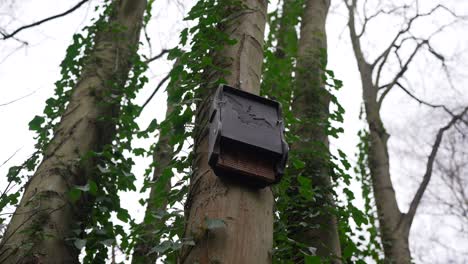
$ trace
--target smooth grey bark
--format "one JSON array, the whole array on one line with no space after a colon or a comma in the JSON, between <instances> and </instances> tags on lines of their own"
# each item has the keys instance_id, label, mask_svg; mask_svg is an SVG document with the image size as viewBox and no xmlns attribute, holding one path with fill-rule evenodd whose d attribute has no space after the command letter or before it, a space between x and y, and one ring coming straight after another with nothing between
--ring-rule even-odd
<instances>
[{"instance_id":1,"label":"smooth grey bark","mask_svg":"<svg viewBox=\"0 0 468 264\"><path fill-rule=\"evenodd\" d=\"M71 202L68 197L69 190L76 185L83 185L92 177L95 170L95 160L81 160L83 156L91 151L98 151L111 141L115 133L115 126L110 120L118 115L119 104L111 97L121 94L120 87L124 87L131 65L131 56L136 52L146 4L146 0L116 0L109 22L123 26L123 31L102 30L97 33L93 50L83 69L77 84L72 93L70 101L51 142L45 151L43 160L26 186L23 197L10 222L0 246L0 263L78 263L78 251L68 239L74 236L72 229L87 217L90 207L86 201Z\"/></svg>"},{"instance_id":2,"label":"smooth grey bark","mask_svg":"<svg viewBox=\"0 0 468 264\"><path fill-rule=\"evenodd\" d=\"M324 71L323 61L326 60L327 39L325 27L330 1L326 0L306 0L303 14L298 47L296 79L292 109L296 117L303 121L293 129L295 134L300 138L299 142L295 142L292 147L299 157L305 163L305 167L296 173L296 177L300 175L311 179L313 185L322 196L317 196L315 201L308 204L292 205L289 217L290 224L295 227L291 230L293 238L317 250L315 254L334 263L341 263L341 250L336 217L333 213L334 203L329 165L329 142L327 132L327 125L330 103L330 93L324 88L325 84L322 78ZM297 181L293 181L289 189L290 194L298 196L299 187ZM302 213L311 209L316 210L319 214L313 218ZM298 225L299 222L306 222L306 226ZM297 250L296 255L300 258L301 254Z\"/></svg>"},{"instance_id":3,"label":"smooth grey bark","mask_svg":"<svg viewBox=\"0 0 468 264\"><path fill-rule=\"evenodd\" d=\"M256 189L220 180L213 172L208 164L207 145L208 140L206 127L207 121L207 112L211 90L205 90L203 96L208 99L198 106L197 126L195 137L193 174L186 206L186 216L187 222L184 236L195 239L196 246L184 248L180 255L180 263L259 263L271 263L273 236L273 196L270 188ZM232 10L231 18L223 27L223 32L227 33L231 39L237 40L237 44L225 46L222 51L213 55L213 60L215 64L223 67L227 72L208 74L207 84L224 77L227 84L255 94L259 94L261 70L263 59L264 30L266 21L267 0L242 0L241 3L249 9ZM206 219L222 219L225 223L224 228L208 231L206 227Z\"/></svg>"}]
</instances>

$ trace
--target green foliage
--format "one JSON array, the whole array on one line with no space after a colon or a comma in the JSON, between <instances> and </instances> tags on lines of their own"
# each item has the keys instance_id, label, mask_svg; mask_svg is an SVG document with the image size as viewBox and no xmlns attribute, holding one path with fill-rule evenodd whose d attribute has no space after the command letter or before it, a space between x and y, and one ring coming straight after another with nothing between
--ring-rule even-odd
<instances>
[{"instance_id":1,"label":"green foliage","mask_svg":"<svg viewBox=\"0 0 468 264\"><path fill-rule=\"evenodd\" d=\"M359 231L364 234L367 234L368 238L361 235L358 237L359 243L363 248L361 255L372 259L378 263L383 262L383 249L381 243L381 238L378 227L377 212L375 202L373 198L372 182L369 167L369 156L368 158L370 140L368 131L363 129L358 134L360 141L357 146L359 151L357 154L358 161L354 170L358 176L358 180L360 180L362 189L362 196L364 200L364 212L367 217L366 225L362 225Z\"/></svg>"}]
</instances>

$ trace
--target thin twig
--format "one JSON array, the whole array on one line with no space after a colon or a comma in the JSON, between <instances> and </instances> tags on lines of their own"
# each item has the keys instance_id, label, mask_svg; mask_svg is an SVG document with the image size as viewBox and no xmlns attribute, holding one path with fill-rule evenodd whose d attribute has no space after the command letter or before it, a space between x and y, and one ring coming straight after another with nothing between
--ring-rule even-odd
<instances>
[{"instance_id":1,"label":"thin twig","mask_svg":"<svg viewBox=\"0 0 468 264\"><path fill-rule=\"evenodd\" d=\"M407 94L413 99L420 103L421 104L434 108L442 108L446 112L453 117L454 116L455 116L453 112L446 107L445 105L437 104L433 104L420 99L413 94L400 83L398 82L395 84L399 87Z\"/></svg>"},{"instance_id":2,"label":"thin twig","mask_svg":"<svg viewBox=\"0 0 468 264\"><path fill-rule=\"evenodd\" d=\"M5 40L13 37L17 34L23 30L40 25L44 23L67 15L73 12L79 8L84 4L90 0L82 0L76 5L70 9L62 13L46 18L28 25L23 26L15 30L11 33L0 33L3 37L1 40Z\"/></svg>"},{"instance_id":3,"label":"thin twig","mask_svg":"<svg viewBox=\"0 0 468 264\"><path fill-rule=\"evenodd\" d=\"M402 66L400 70L395 76L389 84L382 86L386 88L386 89L382 94L378 100L378 107L380 108L385 97L398 81L404 75L408 69L410 64L416 55L418 51L426 42L424 41L422 42L417 44L416 48L414 49L412 53L407 60ZM379 89L381 88L380 86Z\"/></svg>"},{"instance_id":4,"label":"thin twig","mask_svg":"<svg viewBox=\"0 0 468 264\"><path fill-rule=\"evenodd\" d=\"M172 50L173 49L163 49L159 54L153 57L146 60L145 63L147 63L147 64L152 62L160 58Z\"/></svg>"},{"instance_id":5,"label":"thin twig","mask_svg":"<svg viewBox=\"0 0 468 264\"><path fill-rule=\"evenodd\" d=\"M37 90L35 90L30 93L18 98L5 103L1 103L0 106L1 108L1 106L5 106L16 102L30 96L34 94Z\"/></svg>"},{"instance_id":6,"label":"thin twig","mask_svg":"<svg viewBox=\"0 0 468 264\"><path fill-rule=\"evenodd\" d=\"M144 111L143 110L150 101L152 100L155 95L163 85L165 82L169 80L171 75L170 72L169 72L158 84L150 96L145 102L142 106L140 111Z\"/></svg>"},{"instance_id":7,"label":"thin twig","mask_svg":"<svg viewBox=\"0 0 468 264\"><path fill-rule=\"evenodd\" d=\"M15 156L22 148L21 146L20 148L16 150L13 154L4 161L0 166L1 167L3 166Z\"/></svg>"}]
</instances>

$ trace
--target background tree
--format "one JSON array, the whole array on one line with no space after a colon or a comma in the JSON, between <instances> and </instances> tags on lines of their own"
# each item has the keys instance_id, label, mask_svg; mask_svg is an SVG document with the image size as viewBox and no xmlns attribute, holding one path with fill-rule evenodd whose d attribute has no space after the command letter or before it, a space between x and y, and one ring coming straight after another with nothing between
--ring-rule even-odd
<instances>
[{"instance_id":1,"label":"background tree","mask_svg":"<svg viewBox=\"0 0 468 264\"><path fill-rule=\"evenodd\" d=\"M185 130L184 126L175 128L171 122L171 118L174 113L174 104L178 103L178 98L173 98L172 91L178 82L169 84L166 90L168 95L165 121L161 126L158 141L153 149L153 157L154 169L152 178L149 184L150 192L147 202L147 206L143 222L139 224L138 228L141 232L134 247L135 249L133 253L132 262L136 264L141 263L156 263L158 256L158 252L154 250L161 242L161 235L157 233L165 226L165 220L164 216L169 199L167 198L171 189L171 181L172 177L163 177L164 174L172 175L172 170L174 166L172 162L175 157L175 153L171 141L171 137L175 137L177 133L182 135Z\"/></svg>"},{"instance_id":2,"label":"background tree","mask_svg":"<svg viewBox=\"0 0 468 264\"><path fill-rule=\"evenodd\" d=\"M389 92L399 88L412 98L422 103L420 99L413 95L405 86L405 78L411 65L415 61L415 57L425 49L431 55L444 64L444 58L432 45L432 38L449 26L445 24L432 31L428 36L413 34L413 28L417 20L430 16L441 10L458 19L458 16L445 6L440 4L428 9L428 11L422 11L417 0L414 5L403 4L394 6L390 9L376 9L372 15L367 14L367 1L359 6L357 0L345 1L348 11L349 18L348 27L354 53L358 66L362 83L365 114L369 129L369 166L377 209L381 235L386 261L398 263L411 263L411 257L408 239L411 226L422 198L431 178L434 161L443 138L444 133L462 120L468 108L463 107L455 112L439 105L451 117L437 132L424 169L422 174L423 178L411 202L407 213L403 213L399 208L391 177L390 164L390 158L388 148L389 135L385 128L381 113L381 108L384 101ZM362 40L370 21L383 14L392 14L403 11L403 25L383 51L373 60L369 60L362 45ZM362 7L364 11L360 30L357 29L357 12ZM396 70L389 66L392 61L396 61L398 66ZM414 8L412 13L408 10Z\"/></svg>"},{"instance_id":3,"label":"background tree","mask_svg":"<svg viewBox=\"0 0 468 264\"><path fill-rule=\"evenodd\" d=\"M45 129L54 129L54 137L49 143L47 137L49 130L40 135L43 141L39 145L43 155L42 161L34 174L27 184L21 202L11 220L0 245L2 262L8 263L27 262L44 262L77 263L79 251L68 240L74 236L73 228L90 216L89 201L84 197L79 201L70 201L69 193L75 185L82 186L96 178L96 159L84 158L90 152L103 150L106 145L110 143L115 133L115 125L111 120L119 113L119 101L123 94L120 87L124 87L129 72L132 66L131 59L138 46L143 14L146 7L146 1L114 1L106 15L97 21L93 45L89 50L83 66L77 64L77 68L84 67L70 95L70 100L65 109L46 108L46 113L62 114L60 124ZM44 117L36 117L30 124L31 129L40 130ZM12 172L10 180L16 177ZM122 27L117 30L116 25Z\"/></svg>"},{"instance_id":4,"label":"background tree","mask_svg":"<svg viewBox=\"0 0 468 264\"><path fill-rule=\"evenodd\" d=\"M327 41L325 27L330 1L305 1L304 11L301 22L300 38L298 44L297 67L292 102L292 112L301 121L293 127L293 133L300 139L291 146L297 154L300 160L304 163L304 167L291 171L292 180L289 191L294 200L303 198L300 194L300 182L309 179L315 193L313 200L300 203L292 203L287 212L290 221L291 237L301 243L316 250L315 254L331 261L333 263L340 263L341 253L334 199L330 174L332 170L329 165L329 143L328 136L330 96L325 87L325 76ZM300 252L296 252L295 256L301 256Z\"/></svg>"}]
</instances>

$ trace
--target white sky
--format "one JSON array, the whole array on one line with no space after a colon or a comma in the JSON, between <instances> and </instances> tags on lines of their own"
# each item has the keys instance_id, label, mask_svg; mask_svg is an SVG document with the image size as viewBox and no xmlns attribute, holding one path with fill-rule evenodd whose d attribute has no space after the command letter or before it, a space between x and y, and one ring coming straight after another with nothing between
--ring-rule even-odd
<instances>
[{"instance_id":1,"label":"white sky","mask_svg":"<svg viewBox=\"0 0 468 264\"><path fill-rule=\"evenodd\" d=\"M28 124L34 115L42 113L46 99L53 95L53 83L59 79L59 65L71 40L73 34L86 25L93 14L94 2L61 19L25 31L16 37L28 41L29 45L18 50L20 43L14 40L0 41L0 125L0 164L18 150L17 154L5 165L0 168L0 187L6 184L5 176L9 167L23 162L33 150L34 136L28 129ZM413 157L417 155L424 157L428 154L428 144L432 144L435 129L440 125L441 117L445 125L448 117L427 110L419 106L399 92L391 92L386 101L382 113L391 137L390 144L390 156L394 157L411 148L417 151L391 160L391 166L400 207L405 211L423 173L420 169L423 164ZM338 146L347 153L353 162L357 141L357 132L364 125L358 119L361 100L360 80L350 45L343 6L336 7L337 1L333 1L334 6L328 20L329 66L345 84L338 97L346 110L345 123L345 135L338 141L332 141L333 146ZM453 233L454 228L441 228L446 225L442 218L421 213L416 217L411 238L411 244L416 263L464 263L468 257L448 251L444 246L467 252L468 237ZM419 67L411 68L412 86L419 96L433 102L454 105L468 102L467 91L463 84L467 84L466 68L466 54L457 56L456 81L458 92L454 92L441 77L440 64L418 58ZM193 0L184 0L185 9L173 0L155 1L153 10L154 18L148 30L152 41L153 54L157 54L161 49L175 46L178 41L178 33L184 26L181 19ZM48 0L36 1L26 0L16 1L12 8L4 4L12 1L0 0L0 27L8 23L7 31L42 18L62 12L75 4L77 0ZM366 51L372 57L382 50L383 45L394 36L393 20L389 18L380 20L370 27L368 41L363 44ZM467 28L465 23L436 39L434 45L448 54L467 48ZM145 101L157 83L170 69L170 62L160 60L151 64L151 70L148 74L151 81L138 97L139 102ZM148 106L139 120L144 128L153 117L163 118L166 104L164 94L160 91L157 96ZM144 211L137 201L141 197L137 194L123 194L125 202L132 215L141 219ZM434 24L446 19L444 14L434 19L426 20L418 25L418 32L429 31ZM468 1L454 0L443 2L457 5L457 13L468 14ZM144 160L136 159L135 175L142 175L150 159ZM12 104L1 105L31 93L31 95ZM136 144L147 145L153 142L139 140ZM439 238L442 245L431 241L435 237ZM457 221L450 220L450 224L458 225ZM10 16L16 20L11 21Z\"/></svg>"}]
</instances>

